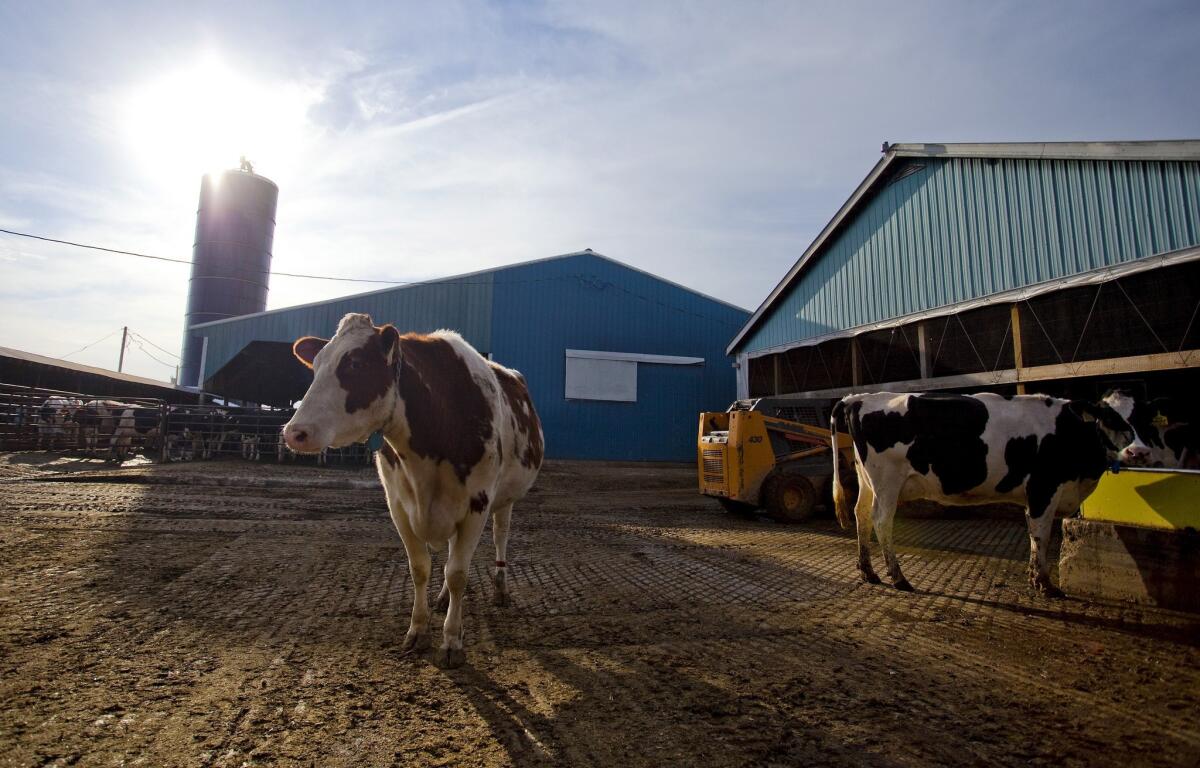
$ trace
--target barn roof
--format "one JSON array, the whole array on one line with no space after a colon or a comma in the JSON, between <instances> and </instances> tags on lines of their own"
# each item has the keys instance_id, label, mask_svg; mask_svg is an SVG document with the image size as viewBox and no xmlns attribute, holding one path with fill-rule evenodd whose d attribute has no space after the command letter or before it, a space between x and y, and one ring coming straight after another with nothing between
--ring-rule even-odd
<instances>
[{"instance_id":1,"label":"barn roof","mask_svg":"<svg viewBox=\"0 0 1200 768\"><path fill-rule=\"evenodd\" d=\"M777 306L780 301L799 280L809 266L837 236L893 177L893 167L904 160L914 158L947 159L1111 161L1169 162L1200 161L1200 140L1171 140L1167 141L971 143L909 143L885 144L883 155L872 169L751 316L727 347L727 354L734 354Z\"/></svg>"},{"instance_id":2,"label":"barn roof","mask_svg":"<svg viewBox=\"0 0 1200 768\"><path fill-rule=\"evenodd\" d=\"M550 262L586 256L608 262L704 298L743 312L748 311L731 303L593 251L590 249L508 264L456 275L411 282L365 292L284 307L192 325L192 329L206 328L305 308L322 306L333 302L357 299L416 288L447 283L461 283L469 278L490 275L506 270Z\"/></svg>"},{"instance_id":3,"label":"barn roof","mask_svg":"<svg viewBox=\"0 0 1200 768\"><path fill-rule=\"evenodd\" d=\"M10 348L0 347L0 370L5 372L3 378L6 383L65 390L94 394L157 397L173 401L196 398L195 391L177 387L171 383Z\"/></svg>"}]
</instances>

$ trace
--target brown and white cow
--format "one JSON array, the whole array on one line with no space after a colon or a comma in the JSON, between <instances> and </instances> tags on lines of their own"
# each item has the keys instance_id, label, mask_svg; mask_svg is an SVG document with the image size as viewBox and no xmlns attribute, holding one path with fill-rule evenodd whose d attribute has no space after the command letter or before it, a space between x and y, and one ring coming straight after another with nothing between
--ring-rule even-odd
<instances>
[{"instance_id":1,"label":"brown and white cow","mask_svg":"<svg viewBox=\"0 0 1200 768\"><path fill-rule=\"evenodd\" d=\"M895 588L907 591L913 589L902 572L893 547L892 524L898 502L926 499L945 504L966 505L1009 502L1025 507L1031 547L1030 584L1050 595L1062 594L1049 580L1047 555L1055 514L1072 513L1095 488L1105 469L1117 460L1137 462L1149 452L1127 422L1108 405L1033 395L1023 396L879 393L847 396L833 407L830 430L850 433L854 448L854 468L847 466L836 446L833 486L836 513L843 528L849 528L853 480L857 478L857 502L854 507L858 544L858 567L865 582L879 583L870 561L869 543L874 530Z\"/></svg>"},{"instance_id":2,"label":"brown and white cow","mask_svg":"<svg viewBox=\"0 0 1200 768\"><path fill-rule=\"evenodd\" d=\"M284 432L286 443L295 451L309 453L369 440L373 433L382 433L383 444L375 459L392 518L405 546L414 587L414 603L409 627L402 648L406 653L427 646L430 615L427 594L431 563L428 546L449 546L440 601L447 610L438 662L448 667L464 663L462 614L468 568L486 520L491 512L496 556L493 578L495 603L508 604L506 549L513 504L524 496L537 478L543 455L543 437L538 417L521 374L486 360L454 331L401 335L392 325L375 326L368 314L347 314L342 320L332 340L304 337L293 344L294 355L314 370L314 380Z\"/></svg>"}]
</instances>

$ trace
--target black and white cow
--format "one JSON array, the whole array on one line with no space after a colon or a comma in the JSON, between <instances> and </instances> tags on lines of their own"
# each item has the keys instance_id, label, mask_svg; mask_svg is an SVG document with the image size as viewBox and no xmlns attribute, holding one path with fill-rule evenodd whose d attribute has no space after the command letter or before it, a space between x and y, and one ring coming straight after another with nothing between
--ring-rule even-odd
<instances>
[{"instance_id":1,"label":"black and white cow","mask_svg":"<svg viewBox=\"0 0 1200 768\"><path fill-rule=\"evenodd\" d=\"M1132 426L1139 438L1148 448L1148 453L1135 465L1148 467L1200 469L1200 422L1194 407L1174 398L1164 397L1143 401L1124 390L1110 390L1101 400L1118 413Z\"/></svg>"},{"instance_id":2,"label":"black and white cow","mask_svg":"<svg viewBox=\"0 0 1200 768\"><path fill-rule=\"evenodd\" d=\"M111 459L120 461L133 455L139 448L148 453L152 452L157 448L161 433L162 414L157 406L123 404L118 407L109 407L113 423L113 430L110 442Z\"/></svg>"},{"instance_id":3,"label":"black and white cow","mask_svg":"<svg viewBox=\"0 0 1200 768\"><path fill-rule=\"evenodd\" d=\"M225 421L229 430L236 435L240 443L242 458L253 461L260 460L264 447L270 453L274 452L277 460L282 460L285 447L282 438L282 429L290 418L288 413L251 408L237 408L229 411Z\"/></svg>"},{"instance_id":4,"label":"black and white cow","mask_svg":"<svg viewBox=\"0 0 1200 768\"><path fill-rule=\"evenodd\" d=\"M367 314L346 314L331 341L307 336L294 343L295 356L314 370L314 380L284 432L288 447L305 454L365 441L376 432L385 440L375 459L393 521L404 543L414 587L414 606L402 650L407 652L425 646L430 615L427 594L431 565L429 546L449 546L440 601L447 609L438 663L452 667L464 663L462 614L468 568L489 512L492 516L496 559L493 579L495 603L508 604L506 548L513 504L524 496L535 481L542 462L543 438L539 420L521 374L486 360L454 331L401 335L391 324L376 328Z\"/></svg>"},{"instance_id":5,"label":"black and white cow","mask_svg":"<svg viewBox=\"0 0 1200 768\"><path fill-rule=\"evenodd\" d=\"M207 419L208 408L183 405L172 405L168 407L166 426L166 438L168 459L189 461L202 457L204 449L204 432L202 428Z\"/></svg>"},{"instance_id":6,"label":"black and white cow","mask_svg":"<svg viewBox=\"0 0 1200 768\"><path fill-rule=\"evenodd\" d=\"M37 447L52 450L59 446L67 447L73 444L77 432L73 418L74 413L82 404L81 400L60 396L51 396L45 400L36 412Z\"/></svg>"},{"instance_id":7,"label":"black and white cow","mask_svg":"<svg viewBox=\"0 0 1200 768\"><path fill-rule=\"evenodd\" d=\"M1139 461L1148 453L1127 422L1107 405L1032 395L1024 396L879 393L848 396L835 405L831 419L832 432L849 432L853 442L858 495L854 508L858 542L858 567L865 582L878 583L868 552L873 528L895 587L904 591L913 589L902 572L893 548L892 524L898 502L922 499L955 505L1011 502L1025 507L1030 540L1030 581L1038 589L1052 595L1061 594L1049 580L1047 554L1055 514L1073 512L1095 487L1104 470L1116 460ZM843 528L850 528L851 470L835 445L834 496L836 513Z\"/></svg>"},{"instance_id":8,"label":"black and white cow","mask_svg":"<svg viewBox=\"0 0 1200 768\"><path fill-rule=\"evenodd\" d=\"M101 440L110 440L115 430L116 413L129 406L118 401L97 399L88 401L74 411L73 418L78 428L78 434L88 456L97 456Z\"/></svg>"}]
</instances>

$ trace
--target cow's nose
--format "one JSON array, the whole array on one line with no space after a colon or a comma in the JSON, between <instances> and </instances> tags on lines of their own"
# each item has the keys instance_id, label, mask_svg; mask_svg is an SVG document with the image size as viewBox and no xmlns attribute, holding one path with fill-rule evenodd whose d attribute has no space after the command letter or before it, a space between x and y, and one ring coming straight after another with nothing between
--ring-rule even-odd
<instances>
[{"instance_id":1,"label":"cow's nose","mask_svg":"<svg viewBox=\"0 0 1200 768\"><path fill-rule=\"evenodd\" d=\"M306 425L295 425L289 424L284 429L284 438L287 445L294 450L301 451L307 447L311 436L311 429Z\"/></svg>"},{"instance_id":2,"label":"cow's nose","mask_svg":"<svg viewBox=\"0 0 1200 768\"><path fill-rule=\"evenodd\" d=\"M1130 445L1123 452L1123 461L1126 463L1135 464L1143 462L1149 457L1150 453L1149 448L1142 446L1138 446Z\"/></svg>"}]
</instances>

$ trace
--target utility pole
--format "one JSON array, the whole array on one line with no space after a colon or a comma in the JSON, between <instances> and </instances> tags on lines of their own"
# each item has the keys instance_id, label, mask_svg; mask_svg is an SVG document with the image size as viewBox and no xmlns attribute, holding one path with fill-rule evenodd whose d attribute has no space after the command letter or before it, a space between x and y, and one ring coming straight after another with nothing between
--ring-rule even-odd
<instances>
[{"instance_id":1,"label":"utility pole","mask_svg":"<svg viewBox=\"0 0 1200 768\"><path fill-rule=\"evenodd\" d=\"M127 344L128 327L124 325L122 336L118 367L118 372L122 372L126 346Z\"/></svg>"}]
</instances>

